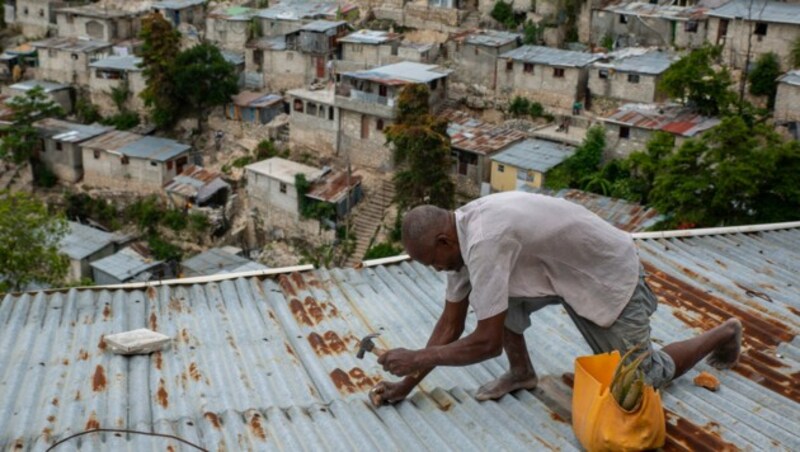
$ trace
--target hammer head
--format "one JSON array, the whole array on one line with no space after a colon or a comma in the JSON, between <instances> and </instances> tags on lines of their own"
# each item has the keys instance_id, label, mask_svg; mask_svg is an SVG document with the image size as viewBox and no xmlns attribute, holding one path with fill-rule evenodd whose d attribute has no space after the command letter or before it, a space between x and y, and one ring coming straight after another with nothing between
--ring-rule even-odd
<instances>
[{"instance_id":1,"label":"hammer head","mask_svg":"<svg viewBox=\"0 0 800 452\"><path fill-rule=\"evenodd\" d=\"M365 336L361 339L360 343L359 348L356 355L358 359L363 359L366 352L370 352L374 347L373 339L379 335L379 333L373 333Z\"/></svg>"}]
</instances>

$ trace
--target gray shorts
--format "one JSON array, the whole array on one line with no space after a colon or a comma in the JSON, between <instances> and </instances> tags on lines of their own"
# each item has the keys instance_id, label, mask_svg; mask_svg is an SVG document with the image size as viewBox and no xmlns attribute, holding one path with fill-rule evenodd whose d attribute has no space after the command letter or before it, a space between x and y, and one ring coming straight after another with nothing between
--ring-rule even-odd
<instances>
[{"instance_id":1,"label":"gray shorts","mask_svg":"<svg viewBox=\"0 0 800 452\"><path fill-rule=\"evenodd\" d=\"M595 354L617 350L622 354L638 344L645 344L636 355L650 350L651 354L642 363L647 382L656 388L660 388L673 379L675 372L675 363L669 355L660 350L654 350L650 338L650 316L657 310L658 301L645 280L644 271L641 271L638 284L630 300L614 323L606 328L601 327L577 314L561 297L553 296L534 298L509 298L509 306L504 326L515 333L521 334L531 325L530 314L548 305L557 304L563 305L569 315Z\"/></svg>"}]
</instances>

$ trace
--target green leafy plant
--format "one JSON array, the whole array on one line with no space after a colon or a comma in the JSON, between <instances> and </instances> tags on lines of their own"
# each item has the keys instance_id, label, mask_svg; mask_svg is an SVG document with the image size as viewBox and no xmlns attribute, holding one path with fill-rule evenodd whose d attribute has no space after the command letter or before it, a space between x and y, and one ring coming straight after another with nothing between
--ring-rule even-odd
<instances>
[{"instance_id":1,"label":"green leafy plant","mask_svg":"<svg viewBox=\"0 0 800 452\"><path fill-rule=\"evenodd\" d=\"M768 108L773 108L777 89L777 78L781 75L780 62L778 56L774 53L770 52L761 55L757 60L753 68L750 72L747 77L750 84L749 89L750 93L757 96L766 96L768 100Z\"/></svg>"},{"instance_id":2,"label":"green leafy plant","mask_svg":"<svg viewBox=\"0 0 800 452\"><path fill-rule=\"evenodd\" d=\"M363 258L365 260L376 259L398 255L402 253L403 249L402 247L396 246L390 242L382 242L375 245L368 249Z\"/></svg>"}]
</instances>

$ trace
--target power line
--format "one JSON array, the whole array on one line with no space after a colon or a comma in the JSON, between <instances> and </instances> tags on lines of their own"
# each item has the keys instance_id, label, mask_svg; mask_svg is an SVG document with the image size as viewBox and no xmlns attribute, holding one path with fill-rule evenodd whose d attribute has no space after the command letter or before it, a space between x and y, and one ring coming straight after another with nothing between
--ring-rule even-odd
<instances>
[{"instance_id":1,"label":"power line","mask_svg":"<svg viewBox=\"0 0 800 452\"><path fill-rule=\"evenodd\" d=\"M175 440L195 448L203 452L208 452L208 450L184 439L173 435L152 432L138 431L126 429L97 428L77 433L58 441L49 447L45 452L49 452L58 446L70 440L80 436L92 433L100 432L121 433L138 434L156 437L161 437Z\"/></svg>"}]
</instances>

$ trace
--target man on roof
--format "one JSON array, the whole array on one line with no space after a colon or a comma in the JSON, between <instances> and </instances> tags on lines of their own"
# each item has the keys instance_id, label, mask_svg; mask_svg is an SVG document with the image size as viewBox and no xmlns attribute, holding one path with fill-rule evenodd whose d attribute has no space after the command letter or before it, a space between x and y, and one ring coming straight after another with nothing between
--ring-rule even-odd
<instances>
[{"instance_id":1,"label":"man on roof","mask_svg":"<svg viewBox=\"0 0 800 452\"><path fill-rule=\"evenodd\" d=\"M497 399L514 390L535 388L538 381L523 334L531 324L530 315L547 305L561 304L595 354L617 350L623 354L635 346L642 345L636 353L653 352L642 361L646 382L658 388L685 373L706 356L712 366L722 369L732 367L738 360L741 346L742 326L738 319L731 319L696 337L654 349L650 340L650 317L657 308L657 300L648 285L632 237L581 206L565 200L534 194L510 192L482 197L453 212L430 205L416 207L405 215L402 230L403 244L411 259L447 273L446 304L425 348L419 350L393 349L386 352L378 360L385 370L404 379L396 382L381 382L371 391L382 403L401 401L435 366L462 366L477 363L506 353L511 367L504 375L480 387L475 397L480 400ZM470 306L478 319L476 330L461 338Z\"/></svg>"}]
</instances>

